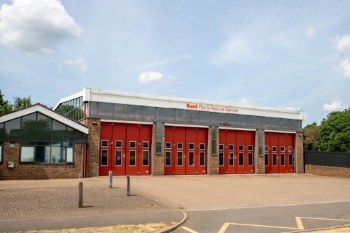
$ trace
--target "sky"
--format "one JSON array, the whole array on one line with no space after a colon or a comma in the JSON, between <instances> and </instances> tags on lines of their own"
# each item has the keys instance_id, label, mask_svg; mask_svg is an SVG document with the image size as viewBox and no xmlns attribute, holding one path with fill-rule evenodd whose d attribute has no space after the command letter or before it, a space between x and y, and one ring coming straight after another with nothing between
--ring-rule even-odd
<instances>
[{"instance_id":1,"label":"sky","mask_svg":"<svg viewBox=\"0 0 350 233\"><path fill-rule=\"evenodd\" d=\"M331 111L340 111L350 107L350 1L296 0L281 1L245 0L207 0L203 1L189 0L41 0L0 0L0 89L6 99L12 102L14 97L31 97L32 103L38 102L54 107L60 99L83 90L84 87L109 90L226 102L231 104L259 106L287 109L302 109L305 115L303 126L315 122L319 124Z\"/></svg>"}]
</instances>

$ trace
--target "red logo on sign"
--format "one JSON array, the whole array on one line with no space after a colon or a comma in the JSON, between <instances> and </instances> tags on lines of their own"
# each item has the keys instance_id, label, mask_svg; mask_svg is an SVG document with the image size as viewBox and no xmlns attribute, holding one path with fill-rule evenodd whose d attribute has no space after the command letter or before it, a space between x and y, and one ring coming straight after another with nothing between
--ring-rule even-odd
<instances>
[{"instance_id":1,"label":"red logo on sign","mask_svg":"<svg viewBox=\"0 0 350 233\"><path fill-rule=\"evenodd\" d=\"M193 109L198 109L198 105L196 104L194 104L186 103L186 108Z\"/></svg>"}]
</instances>

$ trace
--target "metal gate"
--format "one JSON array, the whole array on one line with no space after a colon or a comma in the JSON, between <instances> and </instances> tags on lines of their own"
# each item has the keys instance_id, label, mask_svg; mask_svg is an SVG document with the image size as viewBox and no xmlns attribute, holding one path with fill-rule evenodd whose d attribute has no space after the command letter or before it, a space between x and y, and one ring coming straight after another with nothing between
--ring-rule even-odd
<instances>
[{"instance_id":1,"label":"metal gate","mask_svg":"<svg viewBox=\"0 0 350 233\"><path fill-rule=\"evenodd\" d=\"M198 174L198 175L207 173L207 167L206 163L207 159L207 129L205 128L166 126L165 129L165 155L164 173L165 175Z\"/></svg>"},{"instance_id":2,"label":"metal gate","mask_svg":"<svg viewBox=\"0 0 350 233\"><path fill-rule=\"evenodd\" d=\"M223 129L219 129L219 174L245 174L254 173L254 153L255 135L255 131L237 130Z\"/></svg>"},{"instance_id":3,"label":"metal gate","mask_svg":"<svg viewBox=\"0 0 350 233\"><path fill-rule=\"evenodd\" d=\"M113 175L149 175L150 171L150 157L152 133L152 125L119 123L101 122L100 141L100 167L99 174L102 176L108 175L108 171L113 171Z\"/></svg>"},{"instance_id":4,"label":"metal gate","mask_svg":"<svg viewBox=\"0 0 350 233\"><path fill-rule=\"evenodd\" d=\"M265 132L265 173L294 173L294 140L295 134L287 133Z\"/></svg>"}]
</instances>

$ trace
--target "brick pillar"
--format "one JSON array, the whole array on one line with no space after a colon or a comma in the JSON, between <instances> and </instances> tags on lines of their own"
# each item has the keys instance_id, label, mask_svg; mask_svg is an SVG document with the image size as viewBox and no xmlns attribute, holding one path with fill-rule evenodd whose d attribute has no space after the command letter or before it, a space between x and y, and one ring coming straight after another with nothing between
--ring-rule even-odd
<instances>
[{"instance_id":1,"label":"brick pillar","mask_svg":"<svg viewBox=\"0 0 350 233\"><path fill-rule=\"evenodd\" d=\"M100 132L101 124L100 119L92 118L87 118L86 120L86 124L89 129L89 134L87 140L88 144L87 161L87 177L90 177L99 176L99 150L100 136Z\"/></svg>"},{"instance_id":2,"label":"brick pillar","mask_svg":"<svg viewBox=\"0 0 350 233\"><path fill-rule=\"evenodd\" d=\"M219 173L219 161L218 152L216 155L212 155L212 127L209 127L208 130L208 154L207 167L208 175L218 175ZM220 128L216 127L217 133L216 132L217 137L216 144L216 148L218 148L219 144L219 129Z\"/></svg>"},{"instance_id":3,"label":"brick pillar","mask_svg":"<svg viewBox=\"0 0 350 233\"><path fill-rule=\"evenodd\" d=\"M20 143L18 142L11 143L9 142L4 142L3 147L3 155L1 167L2 172L0 174L0 179L8 180L9 179L19 179L21 178L21 174L19 174L21 170L19 166L20 148ZM14 168L8 168L8 162L13 160L14 164ZM14 148L10 148L10 144L14 144Z\"/></svg>"},{"instance_id":4,"label":"brick pillar","mask_svg":"<svg viewBox=\"0 0 350 233\"><path fill-rule=\"evenodd\" d=\"M265 174L265 155L264 151L265 147L265 139L264 135L265 135L264 131L262 131L262 135L263 139L262 145L263 147L262 156L259 156L259 133L257 128L255 135L255 149L254 153L255 159L255 174Z\"/></svg>"},{"instance_id":5,"label":"brick pillar","mask_svg":"<svg viewBox=\"0 0 350 233\"><path fill-rule=\"evenodd\" d=\"M304 173L304 164L303 147L303 136L302 132L296 132L295 137L295 150L294 154L296 163L295 166L296 166L295 169L296 173Z\"/></svg>"},{"instance_id":6,"label":"brick pillar","mask_svg":"<svg viewBox=\"0 0 350 233\"><path fill-rule=\"evenodd\" d=\"M152 169L152 175L164 175L164 153L165 127L164 122L162 125L162 132L163 130L162 139L162 147L163 149L161 154L156 154L156 123L153 123L152 134L152 160L151 158L152 164L151 163Z\"/></svg>"}]
</instances>

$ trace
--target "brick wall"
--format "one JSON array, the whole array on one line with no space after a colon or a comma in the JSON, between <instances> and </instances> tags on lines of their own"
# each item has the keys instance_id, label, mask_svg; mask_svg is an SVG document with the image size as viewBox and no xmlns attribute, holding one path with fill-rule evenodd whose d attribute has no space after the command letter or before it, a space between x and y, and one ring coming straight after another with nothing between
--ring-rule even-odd
<instances>
[{"instance_id":1,"label":"brick wall","mask_svg":"<svg viewBox=\"0 0 350 233\"><path fill-rule=\"evenodd\" d=\"M209 127L208 132L208 158L207 167L208 175L218 175L219 173L219 161L218 152L216 155L212 155L212 127ZM217 136L216 147L217 149L219 145L219 129L220 128L216 127L217 133L216 131Z\"/></svg>"},{"instance_id":2,"label":"brick wall","mask_svg":"<svg viewBox=\"0 0 350 233\"><path fill-rule=\"evenodd\" d=\"M164 138L165 132L165 126L163 122L162 127L162 132L163 130L162 140L162 154L156 154L156 125L154 122L152 130L152 164L151 162L152 170L152 175L164 175L164 148L164 144L165 136Z\"/></svg>"},{"instance_id":3,"label":"brick wall","mask_svg":"<svg viewBox=\"0 0 350 233\"><path fill-rule=\"evenodd\" d=\"M257 128L255 135L255 148L254 152L255 160L254 167L255 165L255 174L265 174L265 155L264 151L265 147L265 133L264 131L262 132L263 136L263 144L262 142L263 147L262 156L259 156L259 133Z\"/></svg>"},{"instance_id":4,"label":"brick wall","mask_svg":"<svg viewBox=\"0 0 350 233\"><path fill-rule=\"evenodd\" d=\"M78 178L82 175L84 146L86 144L75 144L74 149L74 164L28 164L19 162L20 156L20 142L14 142L14 148L10 148L10 142L5 142L3 146L3 163L0 164L0 180L12 180L16 179L20 180L25 179L46 179L69 178ZM12 168L8 168L8 161L14 161L16 167Z\"/></svg>"},{"instance_id":5,"label":"brick wall","mask_svg":"<svg viewBox=\"0 0 350 233\"><path fill-rule=\"evenodd\" d=\"M306 166L305 164L305 173L310 174L326 176L339 177L346 178L350 178L350 168L341 167L323 166L315 165L311 165L307 164Z\"/></svg>"},{"instance_id":6,"label":"brick wall","mask_svg":"<svg viewBox=\"0 0 350 233\"><path fill-rule=\"evenodd\" d=\"M296 165L295 163L296 168L295 169L296 173L304 173L304 164L303 147L303 134L300 132L296 132L295 137L295 151L294 156L295 154Z\"/></svg>"},{"instance_id":7,"label":"brick wall","mask_svg":"<svg viewBox=\"0 0 350 233\"><path fill-rule=\"evenodd\" d=\"M99 176L99 152L100 132L100 123L101 125L100 119L92 118L87 118L85 121L89 129L89 134L87 140L88 144L87 157L87 177L90 177Z\"/></svg>"}]
</instances>

